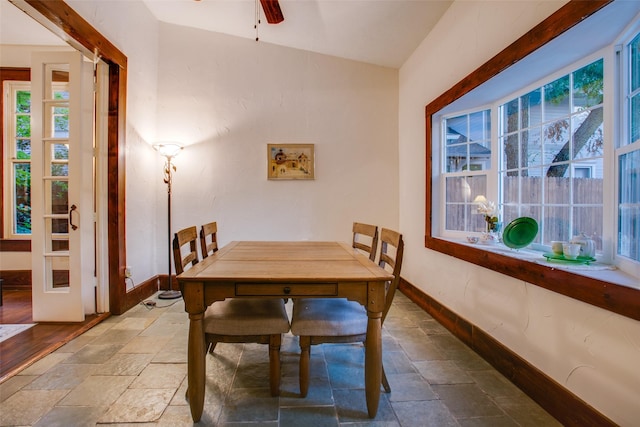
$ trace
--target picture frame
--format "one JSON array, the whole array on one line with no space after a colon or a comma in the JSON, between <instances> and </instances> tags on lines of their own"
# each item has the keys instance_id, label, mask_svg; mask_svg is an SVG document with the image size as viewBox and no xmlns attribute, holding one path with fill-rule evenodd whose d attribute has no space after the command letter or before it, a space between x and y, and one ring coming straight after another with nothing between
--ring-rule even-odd
<instances>
[{"instance_id":1,"label":"picture frame","mask_svg":"<svg viewBox=\"0 0 640 427\"><path fill-rule=\"evenodd\" d=\"M270 180L315 180L315 161L314 144L277 144L267 144L267 178Z\"/></svg>"}]
</instances>

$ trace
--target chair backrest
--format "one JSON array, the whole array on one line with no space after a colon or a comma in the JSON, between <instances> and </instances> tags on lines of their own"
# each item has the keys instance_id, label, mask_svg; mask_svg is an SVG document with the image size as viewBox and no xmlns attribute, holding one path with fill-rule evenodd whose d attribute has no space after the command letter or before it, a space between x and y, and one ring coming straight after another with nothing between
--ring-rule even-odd
<instances>
[{"instance_id":1,"label":"chair backrest","mask_svg":"<svg viewBox=\"0 0 640 427\"><path fill-rule=\"evenodd\" d=\"M181 230L175 233L173 241L173 251L176 274L180 274L185 271L185 267L190 264L192 266L198 263L197 245L196 244L198 238L195 225ZM188 243L188 251L185 251L185 255L183 255L183 249Z\"/></svg>"},{"instance_id":2,"label":"chair backrest","mask_svg":"<svg viewBox=\"0 0 640 427\"><path fill-rule=\"evenodd\" d=\"M388 285L386 292L385 305L381 320L384 321L389 310L396 290L400 280L400 273L403 259L404 245L402 234L392 230L382 228L380 233L381 249L380 253L379 266L387 270L392 269L392 273L394 278Z\"/></svg>"},{"instance_id":3,"label":"chair backrest","mask_svg":"<svg viewBox=\"0 0 640 427\"><path fill-rule=\"evenodd\" d=\"M200 239L202 259L206 258L210 255L218 251L217 232L217 222L211 222L206 224L202 225L200 232ZM210 241L206 242L209 237Z\"/></svg>"},{"instance_id":4,"label":"chair backrest","mask_svg":"<svg viewBox=\"0 0 640 427\"><path fill-rule=\"evenodd\" d=\"M353 224L353 240L352 247L368 253L370 261L375 261L378 242L378 226L355 222Z\"/></svg>"}]
</instances>

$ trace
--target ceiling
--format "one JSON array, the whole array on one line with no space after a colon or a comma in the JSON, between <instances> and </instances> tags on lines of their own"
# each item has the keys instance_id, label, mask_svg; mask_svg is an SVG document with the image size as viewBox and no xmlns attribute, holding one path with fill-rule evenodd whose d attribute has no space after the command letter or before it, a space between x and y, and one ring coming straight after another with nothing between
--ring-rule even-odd
<instances>
[{"instance_id":1,"label":"ceiling","mask_svg":"<svg viewBox=\"0 0 640 427\"><path fill-rule=\"evenodd\" d=\"M454 0L279 0L285 20L278 24L268 24L262 14L261 24L255 30L257 0L125 0L144 2L153 15L162 22L232 35L254 40L258 37L260 43L269 43L395 68L400 68L449 7ZM51 44L53 37L5 0L0 0L0 42L7 44ZM26 25L40 27L33 30L25 31Z\"/></svg>"},{"instance_id":2,"label":"ceiling","mask_svg":"<svg viewBox=\"0 0 640 427\"><path fill-rule=\"evenodd\" d=\"M67 45L61 39L31 18L7 0L0 0L0 44L23 45Z\"/></svg>"}]
</instances>

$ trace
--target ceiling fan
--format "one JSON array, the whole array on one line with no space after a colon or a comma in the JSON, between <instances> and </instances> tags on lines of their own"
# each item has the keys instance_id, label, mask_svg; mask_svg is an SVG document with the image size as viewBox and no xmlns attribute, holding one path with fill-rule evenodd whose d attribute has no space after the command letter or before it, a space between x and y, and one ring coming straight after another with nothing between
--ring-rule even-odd
<instances>
[{"instance_id":1,"label":"ceiling fan","mask_svg":"<svg viewBox=\"0 0 640 427\"><path fill-rule=\"evenodd\" d=\"M261 5L265 15L269 24L277 24L283 21L284 17L281 9L279 4L279 0L260 0ZM257 13L257 0L256 2L256 15ZM194 0L198 2L202 0Z\"/></svg>"},{"instance_id":2,"label":"ceiling fan","mask_svg":"<svg viewBox=\"0 0 640 427\"><path fill-rule=\"evenodd\" d=\"M278 0L260 0L264 13L269 24L277 24L283 21L284 17L281 9Z\"/></svg>"}]
</instances>

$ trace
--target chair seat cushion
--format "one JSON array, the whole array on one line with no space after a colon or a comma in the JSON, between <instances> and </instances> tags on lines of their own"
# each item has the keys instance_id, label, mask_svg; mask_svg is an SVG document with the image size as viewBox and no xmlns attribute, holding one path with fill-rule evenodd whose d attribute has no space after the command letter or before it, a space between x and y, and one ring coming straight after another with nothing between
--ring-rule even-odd
<instances>
[{"instance_id":1,"label":"chair seat cushion","mask_svg":"<svg viewBox=\"0 0 640 427\"><path fill-rule=\"evenodd\" d=\"M283 299L231 299L216 302L207 308L204 319L204 331L211 334L248 336L249 335L269 335L287 333L290 326Z\"/></svg>"},{"instance_id":2,"label":"chair seat cushion","mask_svg":"<svg viewBox=\"0 0 640 427\"><path fill-rule=\"evenodd\" d=\"M339 336L358 335L366 333L368 319L366 311L359 303L341 298L328 298L310 299L301 298L294 301L293 313L291 324L291 332L298 336Z\"/></svg>"}]
</instances>

